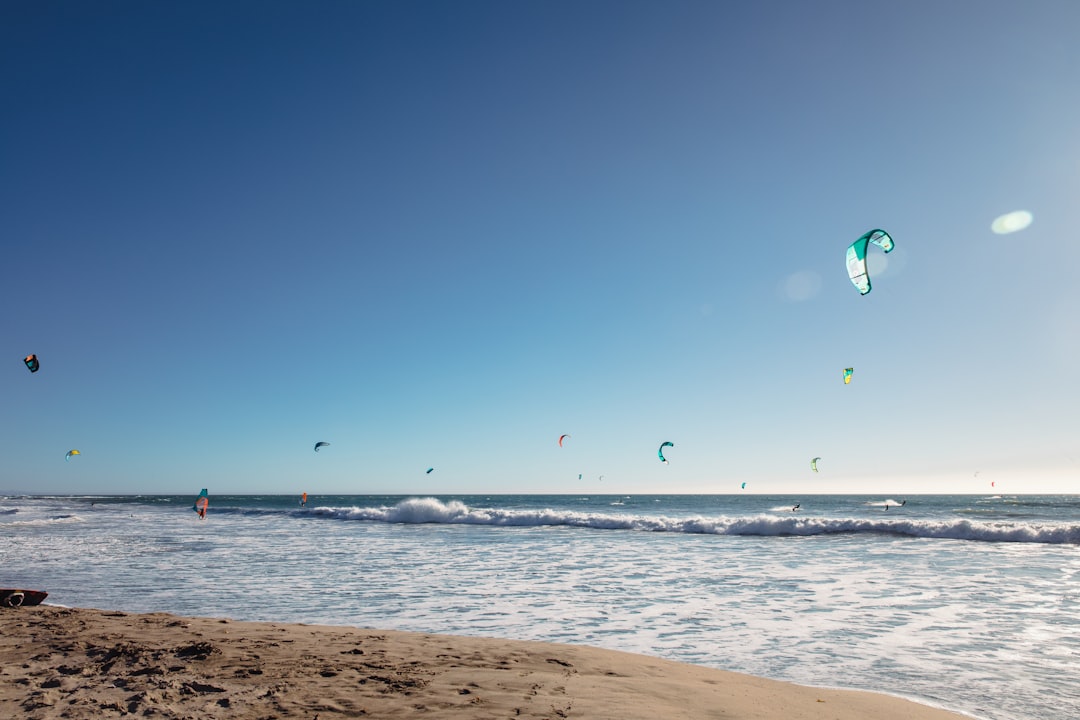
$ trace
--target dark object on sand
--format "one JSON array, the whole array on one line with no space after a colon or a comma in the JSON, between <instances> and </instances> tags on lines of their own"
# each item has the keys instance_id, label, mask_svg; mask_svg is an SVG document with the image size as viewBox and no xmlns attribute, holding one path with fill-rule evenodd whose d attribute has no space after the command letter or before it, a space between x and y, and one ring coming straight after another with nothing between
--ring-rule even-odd
<instances>
[{"instance_id":1,"label":"dark object on sand","mask_svg":"<svg viewBox=\"0 0 1080 720\"><path fill-rule=\"evenodd\" d=\"M0 589L0 607L9 607L32 606L38 605L47 597L48 593L44 591L27 590L19 589L6 589Z\"/></svg>"}]
</instances>

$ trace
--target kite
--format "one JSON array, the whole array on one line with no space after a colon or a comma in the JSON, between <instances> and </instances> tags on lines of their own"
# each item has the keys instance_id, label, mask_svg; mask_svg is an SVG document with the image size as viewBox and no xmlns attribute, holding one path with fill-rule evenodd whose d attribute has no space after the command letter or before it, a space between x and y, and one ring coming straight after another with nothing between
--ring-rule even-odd
<instances>
[{"instance_id":1,"label":"kite","mask_svg":"<svg viewBox=\"0 0 1080 720\"><path fill-rule=\"evenodd\" d=\"M70 461L71 456L79 455L81 454L79 450L73 449L67 452L65 456L65 461Z\"/></svg>"},{"instance_id":2,"label":"kite","mask_svg":"<svg viewBox=\"0 0 1080 720\"><path fill-rule=\"evenodd\" d=\"M327 442L319 441L321 442L317 442L314 446L314 451L317 452L319 451L320 447L327 446L331 444Z\"/></svg>"},{"instance_id":3,"label":"kite","mask_svg":"<svg viewBox=\"0 0 1080 720\"><path fill-rule=\"evenodd\" d=\"M669 441L664 441L666 442L662 443L658 451L658 457L664 464L668 464L668 460L664 457L663 452L664 447L674 447L673 443Z\"/></svg>"},{"instance_id":4,"label":"kite","mask_svg":"<svg viewBox=\"0 0 1080 720\"><path fill-rule=\"evenodd\" d=\"M888 233L880 229L876 229L868 232L855 241L847 250L846 263L850 280L863 296L871 291L871 285L866 265L866 257L868 244L872 243L882 248L885 253L889 253L894 247L894 242Z\"/></svg>"},{"instance_id":5,"label":"kite","mask_svg":"<svg viewBox=\"0 0 1080 720\"><path fill-rule=\"evenodd\" d=\"M563 447L563 440L566 438L571 437L567 434L564 434L559 437L558 442L559 447Z\"/></svg>"},{"instance_id":6,"label":"kite","mask_svg":"<svg viewBox=\"0 0 1080 720\"><path fill-rule=\"evenodd\" d=\"M207 489L203 488L196 499L192 509L199 514L199 518L205 518L206 512L208 505L208 500Z\"/></svg>"},{"instance_id":7,"label":"kite","mask_svg":"<svg viewBox=\"0 0 1080 720\"><path fill-rule=\"evenodd\" d=\"M851 379L853 372L853 368L845 368L843 377L844 381L844 384L850 384Z\"/></svg>"},{"instance_id":8,"label":"kite","mask_svg":"<svg viewBox=\"0 0 1080 720\"><path fill-rule=\"evenodd\" d=\"M741 489L745 489L747 483L745 482L744 481L741 485Z\"/></svg>"},{"instance_id":9,"label":"kite","mask_svg":"<svg viewBox=\"0 0 1080 720\"><path fill-rule=\"evenodd\" d=\"M31 373L36 373L39 369L40 365L38 360L35 354L29 354L24 360L25 365L29 369Z\"/></svg>"},{"instance_id":10,"label":"kite","mask_svg":"<svg viewBox=\"0 0 1080 720\"><path fill-rule=\"evenodd\" d=\"M428 474L432 473L434 469L433 467L429 467L426 471L426 474Z\"/></svg>"},{"instance_id":11,"label":"kite","mask_svg":"<svg viewBox=\"0 0 1080 720\"><path fill-rule=\"evenodd\" d=\"M820 457L816 457L811 460L811 467L814 473L818 472L817 463L821 458Z\"/></svg>"}]
</instances>

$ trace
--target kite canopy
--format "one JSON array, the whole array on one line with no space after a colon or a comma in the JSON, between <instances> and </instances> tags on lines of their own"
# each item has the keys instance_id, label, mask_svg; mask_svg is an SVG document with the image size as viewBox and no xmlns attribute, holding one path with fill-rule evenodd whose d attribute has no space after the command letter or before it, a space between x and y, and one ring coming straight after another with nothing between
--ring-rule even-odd
<instances>
[{"instance_id":1,"label":"kite canopy","mask_svg":"<svg viewBox=\"0 0 1080 720\"><path fill-rule=\"evenodd\" d=\"M426 471L426 474L428 474L432 473L434 469L433 467L429 467Z\"/></svg>"},{"instance_id":2,"label":"kite canopy","mask_svg":"<svg viewBox=\"0 0 1080 720\"><path fill-rule=\"evenodd\" d=\"M662 443L658 451L658 456L661 461L665 464L669 463L668 462L663 453L663 449L666 447L674 447L673 443L669 441L664 441L666 442Z\"/></svg>"},{"instance_id":3,"label":"kite canopy","mask_svg":"<svg viewBox=\"0 0 1080 720\"><path fill-rule=\"evenodd\" d=\"M25 365L29 369L31 373L36 373L40 367L39 362L35 354L29 354L24 360Z\"/></svg>"},{"instance_id":4,"label":"kite canopy","mask_svg":"<svg viewBox=\"0 0 1080 720\"><path fill-rule=\"evenodd\" d=\"M853 372L853 368L845 368L843 378L844 380L844 384L850 384Z\"/></svg>"},{"instance_id":5,"label":"kite canopy","mask_svg":"<svg viewBox=\"0 0 1080 720\"><path fill-rule=\"evenodd\" d=\"M894 247L894 243L891 237L885 230L876 229L868 232L855 241L847 250L846 263L850 280L863 296L871 291L871 286L866 265L866 257L868 244L872 243L882 248L885 253L889 253Z\"/></svg>"},{"instance_id":6,"label":"kite canopy","mask_svg":"<svg viewBox=\"0 0 1080 720\"><path fill-rule=\"evenodd\" d=\"M321 442L317 442L314 446L314 451L317 452L319 451L320 447L327 446L331 444L327 442L319 441Z\"/></svg>"},{"instance_id":7,"label":"kite canopy","mask_svg":"<svg viewBox=\"0 0 1080 720\"><path fill-rule=\"evenodd\" d=\"M72 456L79 455L81 454L79 450L73 449L67 452L65 456L65 461L69 461Z\"/></svg>"},{"instance_id":8,"label":"kite canopy","mask_svg":"<svg viewBox=\"0 0 1080 720\"><path fill-rule=\"evenodd\" d=\"M563 440L566 438L571 437L567 434L564 434L559 437L558 442L559 447L563 447Z\"/></svg>"},{"instance_id":9,"label":"kite canopy","mask_svg":"<svg viewBox=\"0 0 1080 720\"><path fill-rule=\"evenodd\" d=\"M811 467L813 471L814 472L818 472L817 463L821 458L820 457L816 457L811 460Z\"/></svg>"}]
</instances>

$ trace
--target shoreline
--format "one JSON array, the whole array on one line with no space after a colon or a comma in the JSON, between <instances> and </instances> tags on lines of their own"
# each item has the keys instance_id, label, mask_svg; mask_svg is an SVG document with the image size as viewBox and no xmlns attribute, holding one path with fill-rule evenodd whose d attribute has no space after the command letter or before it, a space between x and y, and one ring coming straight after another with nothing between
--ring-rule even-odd
<instances>
[{"instance_id":1,"label":"shoreline","mask_svg":"<svg viewBox=\"0 0 1080 720\"><path fill-rule=\"evenodd\" d=\"M144 614L45 605L0 610L0 717L24 717L28 720L115 718L131 715L180 719L213 717L246 720L414 717L651 720L716 718L726 720L960 720L972 717L888 694L805 686L630 653L576 645L345 627L184 617L165 613Z\"/></svg>"}]
</instances>

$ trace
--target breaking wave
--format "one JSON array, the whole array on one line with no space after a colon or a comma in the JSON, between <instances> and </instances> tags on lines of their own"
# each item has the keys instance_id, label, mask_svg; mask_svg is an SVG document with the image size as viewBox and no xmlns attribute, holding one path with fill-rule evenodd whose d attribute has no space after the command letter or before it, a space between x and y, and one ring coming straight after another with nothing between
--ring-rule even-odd
<instances>
[{"instance_id":1,"label":"breaking wave","mask_svg":"<svg viewBox=\"0 0 1080 720\"><path fill-rule=\"evenodd\" d=\"M66 514L53 516L46 518L40 518L27 520L15 521L8 523L4 526L24 526L47 525L61 523L77 523L84 522L84 518L77 515Z\"/></svg>"},{"instance_id":2,"label":"breaking wave","mask_svg":"<svg viewBox=\"0 0 1080 720\"><path fill-rule=\"evenodd\" d=\"M646 515L595 513L564 510L523 510L471 508L459 501L443 502L434 498L416 498L403 501L392 506L339 508L321 507L306 511L307 515L342 520L410 524L458 524L509 527L531 527L550 526L632 531L747 536L812 536L838 534L883 534L922 538L949 539L972 541L1065 544L1080 544L1080 524L1060 523L989 522L964 519L935 520L839 518L759 515L750 517L704 516L685 518Z\"/></svg>"}]
</instances>

